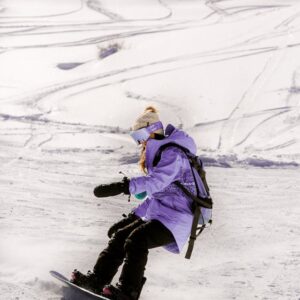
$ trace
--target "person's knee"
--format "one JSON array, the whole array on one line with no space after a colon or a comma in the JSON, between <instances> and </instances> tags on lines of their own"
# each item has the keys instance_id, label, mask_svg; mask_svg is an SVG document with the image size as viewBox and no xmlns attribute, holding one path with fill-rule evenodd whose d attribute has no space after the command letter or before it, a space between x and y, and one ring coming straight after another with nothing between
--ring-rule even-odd
<instances>
[{"instance_id":1,"label":"person's knee","mask_svg":"<svg viewBox=\"0 0 300 300\"><path fill-rule=\"evenodd\" d=\"M140 218L133 213L130 213L127 217L112 225L109 229L107 233L109 238L113 238L112 237L118 230L120 230L128 225L133 222L140 219Z\"/></svg>"},{"instance_id":2,"label":"person's knee","mask_svg":"<svg viewBox=\"0 0 300 300\"><path fill-rule=\"evenodd\" d=\"M127 254L128 253L143 253L148 252L147 241L145 234L142 229L143 228L137 228L137 229L133 231L125 241L124 248Z\"/></svg>"},{"instance_id":3,"label":"person's knee","mask_svg":"<svg viewBox=\"0 0 300 300\"><path fill-rule=\"evenodd\" d=\"M110 247L117 248L123 248L126 238L126 232L124 230L120 229L114 233L109 242Z\"/></svg>"}]
</instances>

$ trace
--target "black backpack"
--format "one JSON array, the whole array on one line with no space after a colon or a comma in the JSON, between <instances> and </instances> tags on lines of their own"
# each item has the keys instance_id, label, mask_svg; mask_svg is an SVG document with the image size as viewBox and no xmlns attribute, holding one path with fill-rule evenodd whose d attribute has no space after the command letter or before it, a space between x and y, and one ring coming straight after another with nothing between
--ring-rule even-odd
<instances>
[{"instance_id":1,"label":"black backpack","mask_svg":"<svg viewBox=\"0 0 300 300\"><path fill-rule=\"evenodd\" d=\"M182 150L186 155L190 163L191 169L194 179L197 193L195 195L190 192L183 184L178 181L173 182L192 200L192 211L194 216L189 241L189 243L185 258L190 259L193 249L195 240L202 232L207 225L212 223L211 218L206 224L201 212L201 208L212 209L213 207L213 202L209 192L209 188L206 179L206 173L203 167L203 163L199 156L193 154L186 148L173 142L162 145L155 155L153 162L153 166L155 167L161 159L161 155L164 150L169 147L176 147ZM197 183L196 176L201 177L197 179L199 179L203 185L205 190L205 195L200 195L199 187ZM201 224L200 218L203 220Z\"/></svg>"}]
</instances>

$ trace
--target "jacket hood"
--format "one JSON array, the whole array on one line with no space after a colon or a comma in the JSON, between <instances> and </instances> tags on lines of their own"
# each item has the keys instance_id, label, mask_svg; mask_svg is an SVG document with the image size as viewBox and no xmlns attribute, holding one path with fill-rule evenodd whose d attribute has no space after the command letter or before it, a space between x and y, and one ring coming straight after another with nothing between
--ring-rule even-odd
<instances>
[{"instance_id":1,"label":"jacket hood","mask_svg":"<svg viewBox=\"0 0 300 300\"><path fill-rule=\"evenodd\" d=\"M165 133L165 138L161 140L151 139L148 140L146 148L146 161L147 167L151 167L152 166L155 155L161 146L162 146L169 143L174 143L179 145L189 150L191 153L196 154L197 148L195 143L192 137L191 137L185 132L181 130L174 127L174 126L170 124L166 126Z\"/></svg>"}]
</instances>

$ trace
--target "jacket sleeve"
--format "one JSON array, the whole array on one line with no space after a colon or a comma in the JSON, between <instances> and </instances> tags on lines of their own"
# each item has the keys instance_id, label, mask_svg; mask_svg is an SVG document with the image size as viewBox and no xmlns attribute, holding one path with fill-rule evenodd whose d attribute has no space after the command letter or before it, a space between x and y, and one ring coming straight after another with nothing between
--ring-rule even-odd
<instances>
[{"instance_id":1,"label":"jacket sleeve","mask_svg":"<svg viewBox=\"0 0 300 300\"><path fill-rule=\"evenodd\" d=\"M178 149L174 147L171 147L162 152L161 158L159 162L147 176L134 177L130 179L130 184L129 189L131 194L135 194L140 193L146 191L148 195L153 194L162 190L176 180L182 167L183 159L182 155Z\"/></svg>"}]
</instances>

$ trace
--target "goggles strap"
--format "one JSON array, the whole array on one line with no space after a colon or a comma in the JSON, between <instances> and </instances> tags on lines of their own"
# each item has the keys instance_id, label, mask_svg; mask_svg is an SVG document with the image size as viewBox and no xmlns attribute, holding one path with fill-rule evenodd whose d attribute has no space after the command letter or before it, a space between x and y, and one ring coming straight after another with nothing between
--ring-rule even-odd
<instances>
[{"instance_id":1,"label":"goggles strap","mask_svg":"<svg viewBox=\"0 0 300 300\"><path fill-rule=\"evenodd\" d=\"M159 122L156 122L152 124L147 127L146 128L149 133L152 133L157 130L162 129L163 129L163 125L162 125L161 121L157 121Z\"/></svg>"}]
</instances>

